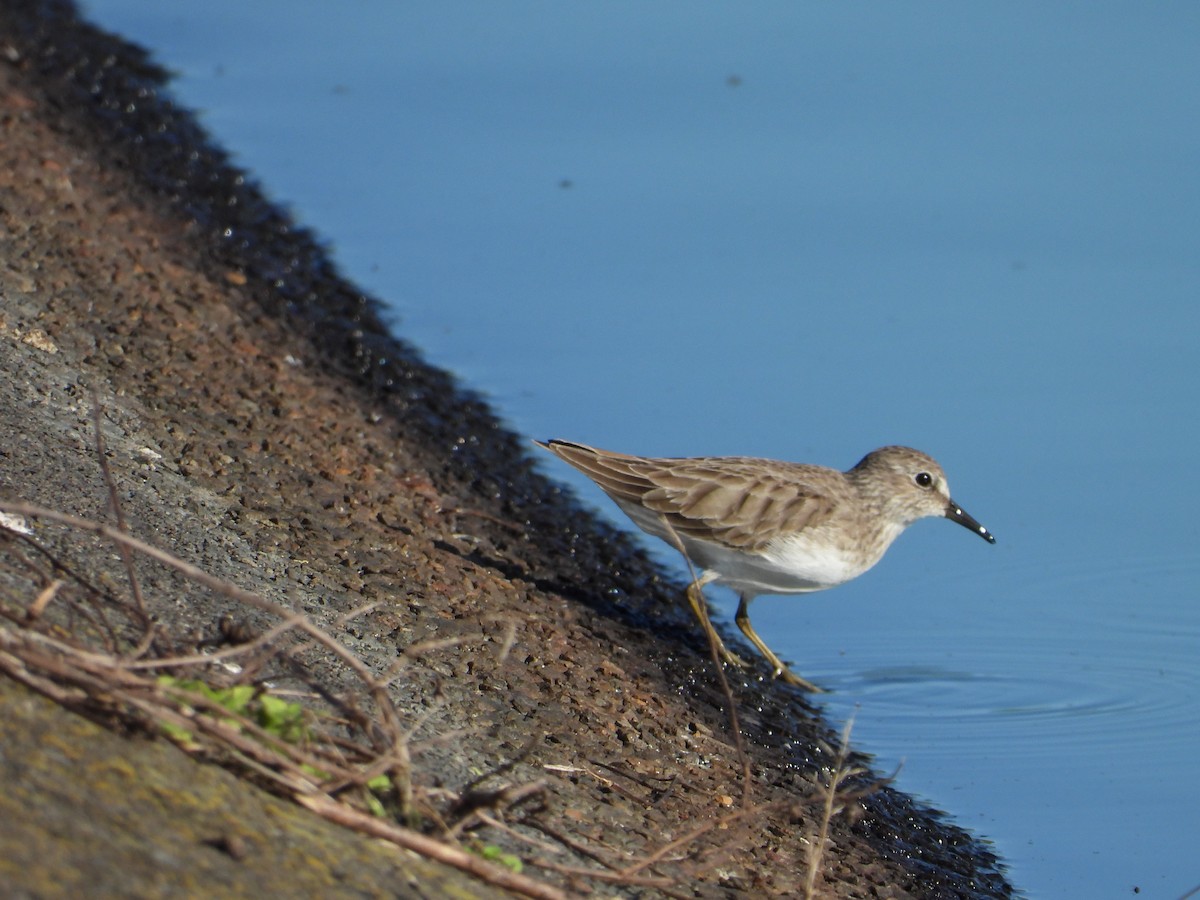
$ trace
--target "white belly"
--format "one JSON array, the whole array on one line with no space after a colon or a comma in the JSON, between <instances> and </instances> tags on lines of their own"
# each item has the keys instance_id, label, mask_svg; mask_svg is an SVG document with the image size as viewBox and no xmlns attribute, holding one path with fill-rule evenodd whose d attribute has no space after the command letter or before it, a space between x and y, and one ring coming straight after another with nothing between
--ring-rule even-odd
<instances>
[{"instance_id":1,"label":"white belly","mask_svg":"<svg viewBox=\"0 0 1200 900\"><path fill-rule=\"evenodd\" d=\"M752 553L668 531L660 517L639 504L618 500L618 504L641 529L677 547L681 539L685 553L697 568L713 575L711 582L722 584L744 595L805 593L834 587L860 575L876 563L892 540L903 530L902 525L889 529L875 545L876 553L866 553L860 548L852 552L826 532L800 533L777 537L763 552Z\"/></svg>"},{"instance_id":2,"label":"white belly","mask_svg":"<svg viewBox=\"0 0 1200 900\"><path fill-rule=\"evenodd\" d=\"M761 553L742 553L716 545L694 541L684 541L689 557L699 566L718 575L714 580L744 595L801 593L821 590L836 586L856 577L872 565L875 560L865 561L860 554L849 554L837 547L825 544L817 545L802 537L781 538Z\"/></svg>"}]
</instances>

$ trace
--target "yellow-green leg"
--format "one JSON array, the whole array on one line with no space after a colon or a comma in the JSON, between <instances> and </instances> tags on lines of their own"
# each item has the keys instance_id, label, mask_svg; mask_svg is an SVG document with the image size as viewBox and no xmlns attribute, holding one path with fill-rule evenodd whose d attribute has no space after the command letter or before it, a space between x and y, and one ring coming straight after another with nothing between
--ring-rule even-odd
<instances>
[{"instance_id":1,"label":"yellow-green leg","mask_svg":"<svg viewBox=\"0 0 1200 900\"><path fill-rule=\"evenodd\" d=\"M735 622L746 637L750 640L772 667L774 676L810 692L818 693L825 692L821 688L793 673L774 653L756 633L751 625L748 612L749 598L742 594L735 618Z\"/></svg>"},{"instance_id":2,"label":"yellow-green leg","mask_svg":"<svg viewBox=\"0 0 1200 900\"><path fill-rule=\"evenodd\" d=\"M687 596L692 609L705 632L708 639L715 648L721 659L730 664L743 669L748 668L748 663L729 650L711 622L709 617L705 598L702 591L704 586L714 580L717 576L710 572L693 580L687 590Z\"/></svg>"}]
</instances>

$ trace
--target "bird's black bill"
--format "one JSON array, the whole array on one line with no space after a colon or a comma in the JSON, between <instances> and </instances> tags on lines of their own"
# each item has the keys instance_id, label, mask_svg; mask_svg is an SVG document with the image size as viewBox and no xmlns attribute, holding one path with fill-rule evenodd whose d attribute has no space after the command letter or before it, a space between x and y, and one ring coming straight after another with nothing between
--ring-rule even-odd
<instances>
[{"instance_id":1,"label":"bird's black bill","mask_svg":"<svg viewBox=\"0 0 1200 900\"><path fill-rule=\"evenodd\" d=\"M995 544L997 539L981 524L951 500L946 513L947 518L971 530L990 543Z\"/></svg>"}]
</instances>

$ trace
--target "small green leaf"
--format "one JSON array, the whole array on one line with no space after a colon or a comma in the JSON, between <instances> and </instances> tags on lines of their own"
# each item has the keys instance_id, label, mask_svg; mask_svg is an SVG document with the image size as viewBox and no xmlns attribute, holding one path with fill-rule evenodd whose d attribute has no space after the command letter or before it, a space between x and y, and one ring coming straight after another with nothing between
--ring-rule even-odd
<instances>
[{"instance_id":1,"label":"small green leaf","mask_svg":"<svg viewBox=\"0 0 1200 900\"><path fill-rule=\"evenodd\" d=\"M194 748L196 745L192 732L182 726L170 722L160 721L158 726L168 738L185 748Z\"/></svg>"},{"instance_id":2,"label":"small green leaf","mask_svg":"<svg viewBox=\"0 0 1200 900\"><path fill-rule=\"evenodd\" d=\"M369 812L379 818L388 818L387 813L381 801L372 792L367 792L364 796Z\"/></svg>"},{"instance_id":3,"label":"small green leaf","mask_svg":"<svg viewBox=\"0 0 1200 900\"><path fill-rule=\"evenodd\" d=\"M291 743L299 743L306 737L306 731L304 724L304 708L300 705L264 693L259 699L260 707L259 724L272 733Z\"/></svg>"},{"instance_id":4,"label":"small green leaf","mask_svg":"<svg viewBox=\"0 0 1200 900\"><path fill-rule=\"evenodd\" d=\"M483 858L500 864L519 875L523 869L523 862L519 857L513 854L506 853L499 847L495 845L485 845L480 852Z\"/></svg>"},{"instance_id":5,"label":"small green leaf","mask_svg":"<svg viewBox=\"0 0 1200 900\"><path fill-rule=\"evenodd\" d=\"M226 689L222 692L223 696L220 701L223 706L235 713L244 715L250 703L254 698L256 690L253 685L241 685Z\"/></svg>"}]
</instances>

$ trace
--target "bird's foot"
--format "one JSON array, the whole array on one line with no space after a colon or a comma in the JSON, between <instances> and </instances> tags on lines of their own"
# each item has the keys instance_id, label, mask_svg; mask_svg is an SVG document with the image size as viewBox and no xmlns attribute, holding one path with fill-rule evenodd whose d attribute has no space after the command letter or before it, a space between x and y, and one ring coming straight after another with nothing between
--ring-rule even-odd
<instances>
[{"instance_id":1,"label":"bird's foot","mask_svg":"<svg viewBox=\"0 0 1200 900\"><path fill-rule=\"evenodd\" d=\"M805 691L813 693L826 693L825 689L818 686L795 674L784 664L776 659L777 665L773 672L773 677L795 686Z\"/></svg>"},{"instance_id":2,"label":"bird's foot","mask_svg":"<svg viewBox=\"0 0 1200 900\"><path fill-rule=\"evenodd\" d=\"M751 664L727 648L722 644L719 648L720 655L724 662L739 669L746 670L750 668Z\"/></svg>"}]
</instances>

